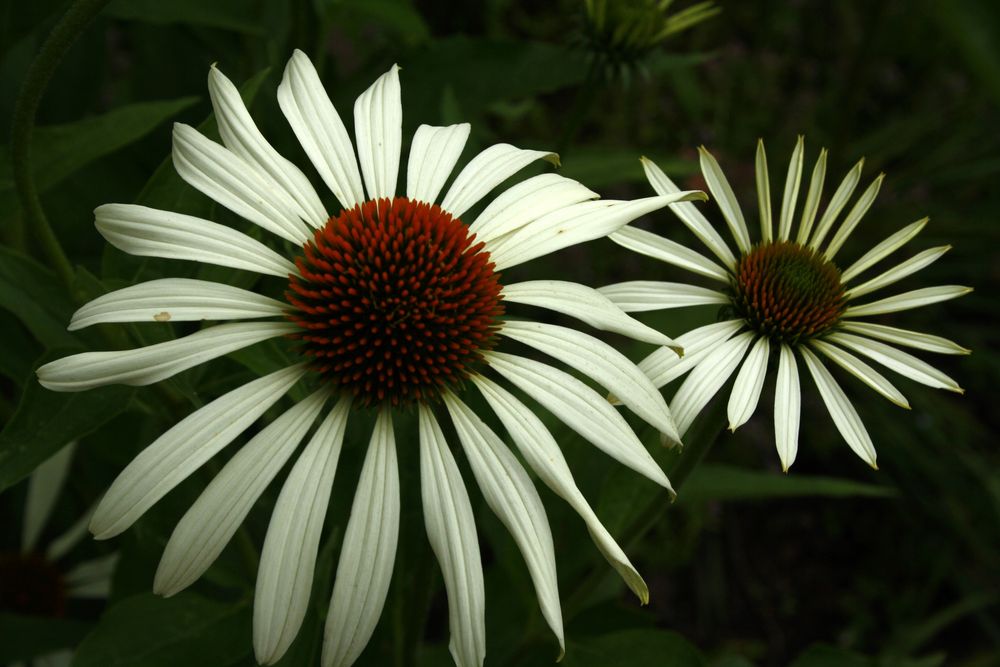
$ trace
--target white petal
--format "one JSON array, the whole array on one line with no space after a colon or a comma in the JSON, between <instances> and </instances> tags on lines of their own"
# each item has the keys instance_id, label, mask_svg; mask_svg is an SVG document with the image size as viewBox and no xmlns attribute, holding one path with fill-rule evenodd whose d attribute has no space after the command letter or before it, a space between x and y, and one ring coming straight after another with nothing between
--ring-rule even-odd
<instances>
[{"instance_id":1,"label":"white petal","mask_svg":"<svg viewBox=\"0 0 1000 667\"><path fill-rule=\"evenodd\" d=\"M154 579L153 591L166 597L176 594L198 579L218 557L260 496L290 457L313 424L329 394L325 387L299 402L262 430L235 454L184 515L174 530L166 546Z\"/></svg>"},{"instance_id":2,"label":"white petal","mask_svg":"<svg viewBox=\"0 0 1000 667\"><path fill-rule=\"evenodd\" d=\"M534 280L503 286L502 300L545 308L574 317L596 328L621 334L637 340L679 349L672 339L627 315L601 292L577 283L549 280Z\"/></svg>"},{"instance_id":3,"label":"white petal","mask_svg":"<svg viewBox=\"0 0 1000 667\"><path fill-rule=\"evenodd\" d=\"M819 351L832 361L859 379L888 400L903 408L910 409L909 403L899 390L877 371L857 357L838 347L822 340L817 339L810 342L813 348Z\"/></svg>"},{"instance_id":4,"label":"white petal","mask_svg":"<svg viewBox=\"0 0 1000 667\"><path fill-rule=\"evenodd\" d=\"M36 551L38 539L45 527L65 482L76 446L76 441L67 444L39 465L29 477L28 489L25 501L21 546L22 552L27 553Z\"/></svg>"},{"instance_id":5,"label":"white petal","mask_svg":"<svg viewBox=\"0 0 1000 667\"><path fill-rule=\"evenodd\" d=\"M601 553L620 575L628 586L639 598L642 604L647 604L649 599L648 588L623 551L601 522L578 488L562 453L551 434L538 417L508 391L483 376L473 375L471 379L479 388L487 401L501 420L522 455L534 471L547 486L566 501L583 519L595 544Z\"/></svg>"},{"instance_id":6,"label":"white petal","mask_svg":"<svg viewBox=\"0 0 1000 667\"><path fill-rule=\"evenodd\" d=\"M443 397L477 482L487 503L511 534L523 556L534 584L543 616L559 641L561 658L564 651L564 637L551 532L541 500L525 470L500 439L485 423L452 393L446 392Z\"/></svg>"},{"instance_id":7,"label":"white petal","mask_svg":"<svg viewBox=\"0 0 1000 667\"><path fill-rule=\"evenodd\" d=\"M655 351L638 364L639 369L647 375L656 387L660 387L679 377L695 366L716 347L729 339L744 327L743 320L728 320L699 327L678 337L677 341L685 350L684 356L680 358L670 350L662 348Z\"/></svg>"},{"instance_id":8,"label":"white petal","mask_svg":"<svg viewBox=\"0 0 1000 667\"><path fill-rule=\"evenodd\" d=\"M718 345L698 364L681 385L669 405L682 438L698 414L734 372L754 336L751 332L747 331Z\"/></svg>"},{"instance_id":9,"label":"white petal","mask_svg":"<svg viewBox=\"0 0 1000 667\"><path fill-rule=\"evenodd\" d=\"M772 240L772 220L771 199L768 168L765 147L762 139L758 139L755 160L755 177L759 210L762 242L767 243Z\"/></svg>"},{"instance_id":10,"label":"white petal","mask_svg":"<svg viewBox=\"0 0 1000 667\"><path fill-rule=\"evenodd\" d=\"M295 265L258 241L242 233L219 224L191 216L134 205L120 204L106 204L95 209L95 225L104 238L115 247L133 255L197 261L282 277L298 273Z\"/></svg>"},{"instance_id":11,"label":"white petal","mask_svg":"<svg viewBox=\"0 0 1000 667\"><path fill-rule=\"evenodd\" d=\"M793 351L789 346L781 344L779 355L779 365L776 380L774 407L775 440L777 450L783 471L787 472L793 463L797 454L801 407L801 393L797 365Z\"/></svg>"},{"instance_id":12,"label":"white petal","mask_svg":"<svg viewBox=\"0 0 1000 667\"><path fill-rule=\"evenodd\" d=\"M809 243L810 248L817 250L829 232L835 220L850 198L859 182L864 163L863 157L854 166L845 177L833 195L817 226Z\"/></svg>"},{"instance_id":13,"label":"white petal","mask_svg":"<svg viewBox=\"0 0 1000 667\"><path fill-rule=\"evenodd\" d=\"M224 324L205 329L181 338L131 350L78 353L49 363L37 369L38 380L43 386L53 391L78 391L115 383L136 386L152 384L207 361L265 340L295 331L296 325L284 322L260 322Z\"/></svg>"},{"instance_id":14,"label":"white petal","mask_svg":"<svg viewBox=\"0 0 1000 667\"><path fill-rule=\"evenodd\" d=\"M728 284L731 276L727 270L713 261L679 243L675 242L652 233L632 226L627 226L609 235L609 239L618 244L633 251L719 281Z\"/></svg>"},{"instance_id":15,"label":"white petal","mask_svg":"<svg viewBox=\"0 0 1000 667\"><path fill-rule=\"evenodd\" d=\"M351 405L351 399L345 396L327 415L294 465L283 486L273 511L262 551L254 598L253 619L253 640L256 659L260 664L272 664L283 656L295 638L307 612L319 544Z\"/></svg>"},{"instance_id":16,"label":"white petal","mask_svg":"<svg viewBox=\"0 0 1000 667\"><path fill-rule=\"evenodd\" d=\"M477 155L461 170L442 201L441 207L455 218L459 218L494 188L535 160L544 159L558 165L558 156L552 152L521 149L508 144L494 144Z\"/></svg>"},{"instance_id":17,"label":"white petal","mask_svg":"<svg viewBox=\"0 0 1000 667\"><path fill-rule=\"evenodd\" d=\"M971 292L972 288L956 285L944 285L918 289L884 298L874 302L849 306L844 313L843 318L854 318L901 311L912 309L960 297Z\"/></svg>"},{"instance_id":18,"label":"white petal","mask_svg":"<svg viewBox=\"0 0 1000 667\"><path fill-rule=\"evenodd\" d=\"M877 468L875 450L869 435L855 409L833 377L816 356L806 347L799 348L824 402L838 430L855 453L873 467Z\"/></svg>"},{"instance_id":19,"label":"white petal","mask_svg":"<svg viewBox=\"0 0 1000 667\"><path fill-rule=\"evenodd\" d=\"M442 127L436 127L423 124L418 127L411 142L408 162L406 195L408 199L434 204L448 177L451 173L461 154L470 133L471 126L467 123Z\"/></svg>"},{"instance_id":20,"label":"white petal","mask_svg":"<svg viewBox=\"0 0 1000 667\"><path fill-rule=\"evenodd\" d=\"M360 165L369 199L393 198L395 194L399 168L402 139L401 131L402 119L401 94L397 65L393 65L391 69L374 82L368 89L357 98L354 107L355 131Z\"/></svg>"},{"instance_id":21,"label":"white petal","mask_svg":"<svg viewBox=\"0 0 1000 667\"><path fill-rule=\"evenodd\" d=\"M928 266L950 250L952 246L942 246L926 250L891 268L879 275L854 288L847 290L845 294L848 299L854 299L865 294L881 289L902 279Z\"/></svg>"},{"instance_id":22,"label":"white petal","mask_svg":"<svg viewBox=\"0 0 1000 667\"><path fill-rule=\"evenodd\" d=\"M963 347L952 341L941 337L879 324L851 321L845 321L840 323L838 328L899 345L906 346L942 354L968 354L972 351Z\"/></svg>"},{"instance_id":23,"label":"white petal","mask_svg":"<svg viewBox=\"0 0 1000 667\"><path fill-rule=\"evenodd\" d=\"M557 359L574 368L603 386L637 415L676 442L680 440L668 408L660 392L638 368L623 355L602 341L586 334L569 328L539 322L507 321L501 330L500 334L517 340Z\"/></svg>"},{"instance_id":24,"label":"white petal","mask_svg":"<svg viewBox=\"0 0 1000 667\"><path fill-rule=\"evenodd\" d=\"M702 146L699 150L701 169L709 188L725 219L741 253L745 254L750 251L751 243L747 226L737 199L724 173L716 160L706 148Z\"/></svg>"},{"instance_id":25,"label":"white petal","mask_svg":"<svg viewBox=\"0 0 1000 667\"><path fill-rule=\"evenodd\" d=\"M75 330L96 324L116 322L155 322L245 319L282 316L288 306L268 297L236 287L208 281L180 278L166 278L145 282L108 293L89 302L74 313L67 329Z\"/></svg>"},{"instance_id":26,"label":"white petal","mask_svg":"<svg viewBox=\"0 0 1000 667\"><path fill-rule=\"evenodd\" d=\"M729 400L727 408L729 423L729 430L733 431L750 419L758 404L767 369L767 364L770 347L766 336L762 336L751 349L737 375Z\"/></svg>"},{"instance_id":27,"label":"white petal","mask_svg":"<svg viewBox=\"0 0 1000 667\"><path fill-rule=\"evenodd\" d=\"M870 185L859 198L830 242L823 255L831 261L873 203L878 193L885 174L880 174Z\"/></svg>"},{"instance_id":28,"label":"white petal","mask_svg":"<svg viewBox=\"0 0 1000 667\"><path fill-rule=\"evenodd\" d=\"M670 489L669 481L621 415L602 397L581 381L562 371L534 360L495 351L483 355L489 365L549 410L574 431L613 458L664 487Z\"/></svg>"},{"instance_id":29,"label":"white petal","mask_svg":"<svg viewBox=\"0 0 1000 667\"><path fill-rule=\"evenodd\" d=\"M311 238L309 227L301 220L294 200L265 172L202 135L195 128L175 122L173 136L173 163L178 174L188 183L234 213L287 240L300 245Z\"/></svg>"},{"instance_id":30,"label":"white petal","mask_svg":"<svg viewBox=\"0 0 1000 667\"><path fill-rule=\"evenodd\" d=\"M876 245L842 273L841 279L842 283L846 283L902 246L917 235L930 220L926 217L907 226Z\"/></svg>"},{"instance_id":31,"label":"white petal","mask_svg":"<svg viewBox=\"0 0 1000 667\"><path fill-rule=\"evenodd\" d=\"M715 255L729 270L735 270L736 264L736 258L724 240L699 210L691 202L681 202L668 205L678 217ZM670 195L681 191L655 163L643 157L641 162L648 180L656 192L661 195Z\"/></svg>"},{"instance_id":32,"label":"white petal","mask_svg":"<svg viewBox=\"0 0 1000 667\"><path fill-rule=\"evenodd\" d=\"M506 269L570 246L604 237L617 231L632 221L671 202L704 197L703 193L692 191L665 196L660 196L622 202L610 200L589 201L563 208L533 221L510 234L490 242L489 251L498 271Z\"/></svg>"},{"instance_id":33,"label":"white petal","mask_svg":"<svg viewBox=\"0 0 1000 667\"><path fill-rule=\"evenodd\" d=\"M383 409L379 414L361 473L344 537L324 633L322 667L346 667L354 662L363 650L375 629L384 606L397 548L400 511L399 481L395 442L390 412Z\"/></svg>"},{"instance_id":34,"label":"white petal","mask_svg":"<svg viewBox=\"0 0 1000 667\"><path fill-rule=\"evenodd\" d=\"M504 191L489 204L469 227L469 234L473 233L492 250L494 241L516 231L534 220L571 205L598 198L597 194L577 182L553 173L546 173L525 180Z\"/></svg>"},{"instance_id":35,"label":"white petal","mask_svg":"<svg viewBox=\"0 0 1000 667\"><path fill-rule=\"evenodd\" d=\"M150 507L245 430L299 380L305 372L303 364L278 371L249 383L220 397L183 419L141 452L116 479L101 501L89 528L97 539L107 539L124 531Z\"/></svg>"},{"instance_id":36,"label":"white petal","mask_svg":"<svg viewBox=\"0 0 1000 667\"><path fill-rule=\"evenodd\" d=\"M826 337L827 341L835 342L870 358L902 375L922 384L959 393L965 393L955 380L915 356L883 343L847 333L834 333Z\"/></svg>"},{"instance_id":37,"label":"white petal","mask_svg":"<svg viewBox=\"0 0 1000 667\"><path fill-rule=\"evenodd\" d=\"M279 105L303 148L324 181L336 197L344 209L350 209L365 200L360 174L351 141L342 121L331 102L310 59L299 50L295 50L286 67L277 94Z\"/></svg>"},{"instance_id":38,"label":"white petal","mask_svg":"<svg viewBox=\"0 0 1000 667\"><path fill-rule=\"evenodd\" d=\"M306 176L292 163L277 152L262 135L247 110L236 86L213 65L210 69L209 80L209 90L221 138L226 147L244 160L266 173L280 186L297 206L299 216L305 221L316 227L322 226L329 217L318 196Z\"/></svg>"},{"instance_id":39,"label":"white petal","mask_svg":"<svg viewBox=\"0 0 1000 667\"><path fill-rule=\"evenodd\" d=\"M485 659L485 594L481 559L472 507L458 467L438 423L427 406L422 403L419 407L421 485L424 521L428 538L442 571L449 605L450 651L457 667L480 667Z\"/></svg>"},{"instance_id":40,"label":"white petal","mask_svg":"<svg viewBox=\"0 0 1000 667\"><path fill-rule=\"evenodd\" d=\"M683 283L656 281L629 281L600 287L598 291L625 312L639 312L715 304L727 304L731 301L726 294L715 290Z\"/></svg>"},{"instance_id":41,"label":"white petal","mask_svg":"<svg viewBox=\"0 0 1000 667\"><path fill-rule=\"evenodd\" d=\"M813 169L808 190L802 218L796 239L800 245L805 245L809 238L821 200L823 187L825 179L827 158L828 153L827 148L822 148Z\"/></svg>"},{"instance_id":42,"label":"white petal","mask_svg":"<svg viewBox=\"0 0 1000 667\"><path fill-rule=\"evenodd\" d=\"M113 574L118 563L120 554L117 552L109 554L78 563L65 574L64 582L67 588L66 592L68 597L80 599L107 599L110 593Z\"/></svg>"},{"instance_id":43,"label":"white petal","mask_svg":"<svg viewBox=\"0 0 1000 667\"><path fill-rule=\"evenodd\" d=\"M790 159L783 196L778 235L779 240L786 241L790 238L792 225L802 176L804 147L804 137L800 134Z\"/></svg>"}]
</instances>

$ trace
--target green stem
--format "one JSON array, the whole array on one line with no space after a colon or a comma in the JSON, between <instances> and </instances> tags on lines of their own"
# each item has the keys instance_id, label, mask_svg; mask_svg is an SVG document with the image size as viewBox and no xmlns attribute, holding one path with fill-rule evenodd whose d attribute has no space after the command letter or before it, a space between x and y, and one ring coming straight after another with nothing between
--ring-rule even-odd
<instances>
[{"instance_id":1,"label":"green stem","mask_svg":"<svg viewBox=\"0 0 1000 667\"><path fill-rule=\"evenodd\" d=\"M571 110L565 122L564 129L556 147L556 152L562 155L574 140L590 114L594 102L603 87L599 63L595 58L591 63L584 81L578 90Z\"/></svg>"},{"instance_id":2,"label":"green stem","mask_svg":"<svg viewBox=\"0 0 1000 667\"><path fill-rule=\"evenodd\" d=\"M45 253L70 292L74 281L73 267L45 215L34 181L31 166L31 141L40 100L57 67L69 49L86 27L106 4L109 0L76 0L49 35L28 70L13 112L11 151L14 182L24 217Z\"/></svg>"}]
</instances>

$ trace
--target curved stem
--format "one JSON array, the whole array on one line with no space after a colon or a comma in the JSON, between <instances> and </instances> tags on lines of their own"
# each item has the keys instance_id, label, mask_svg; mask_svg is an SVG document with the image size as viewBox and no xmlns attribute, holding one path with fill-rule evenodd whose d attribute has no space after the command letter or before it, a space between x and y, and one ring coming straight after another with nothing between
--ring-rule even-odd
<instances>
[{"instance_id":1,"label":"curved stem","mask_svg":"<svg viewBox=\"0 0 1000 667\"><path fill-rule=\"evenodd\" d=\"M73 269L65 252L47 220L35 185L31 167L31 142L38 106L52 75L70 47L86 27L106 4L109 0L76 0L56 25L44 43L28 70L13 112L11 151L14 183L24 217L45 253L67 288L71 289L74 277Z\"/></svg>"}]
</instances>

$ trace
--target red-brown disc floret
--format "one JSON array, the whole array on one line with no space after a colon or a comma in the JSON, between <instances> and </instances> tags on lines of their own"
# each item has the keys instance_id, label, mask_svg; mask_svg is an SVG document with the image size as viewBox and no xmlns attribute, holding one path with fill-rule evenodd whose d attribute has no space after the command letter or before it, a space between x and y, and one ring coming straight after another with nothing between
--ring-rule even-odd
<instances>
[{"instance_id":1,"label":"red-brown disc floret","mask_svg":"<svg viewBox=\"0 0 1000 667\"><path fill-rule=\"evenodd\" d=\"M793 242L782 241L757 245L739 260L733 282L734 304L739 313L754 330L777 341L792 344L818 335L828 330L839 320L845 309L846 303L840 270L816 251Z\"/></svg>"},{"instance_id":2,"label":"red-brown disc floret","mask_svg":"<svg viewBox=\"0 0 1000 667\"><path fill-rule=\"evenodd\" d=\"M501 286L489 255L462 222L435 205L399 198L365 202L330 219L303 248L303 253L296 261L300 276L291 276L286 297L294 308L289 316L302 330L292 336L302 341L302 352L311 358L311 365L323 378L368 405L387 402L396 405L435 398L443 388L451 387L464 380L485 351L492 348L503 310L500 297Z\"/></svg>"}]
</instances>

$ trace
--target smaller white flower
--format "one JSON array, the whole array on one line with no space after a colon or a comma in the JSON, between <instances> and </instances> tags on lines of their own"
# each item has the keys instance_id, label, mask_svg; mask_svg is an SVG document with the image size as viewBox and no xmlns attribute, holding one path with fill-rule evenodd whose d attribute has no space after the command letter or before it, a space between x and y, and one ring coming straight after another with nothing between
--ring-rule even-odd
<instances>
[{"instance_id":1,"label":"smaller white flower","mask_svg":"<svg viewBox=\"0 0 1000 667\"><path fill-rule=\"evenodd\" d=\"M879 243L843 270L835 262L839 250L875 200L884 176L879 174L848 210L848 204L861 179L863 160L859 161L838 186L824 212L819 211L826 171L827 150L822 150L813 169L801 212L796 212L802 180L804 140L800 137L790 159L776 231L773 227L769 178L763 142L757 144L756 177L761 234L759 242L753 243L739 203L717 161L703 146L700 150L701 170L737 246L736 254L692 203L673 203L668 206L714 255L713 259L649 232L628 225L608 237L626 248L685 269L715 282L711 287L653 281L637 281L610 285L599 290L627 313L712 304L728 307L731 319L699 327L676 338L686 351L682 359L663 347L638 364L659 388L687 373L670 406L681 436L734 372L738 373L728 403L729 429L735 430L755 412L769 366L777 365L774 409L776 446L784 471L792 465L797 454L801 397L798 359L804 362L840 434L860 457L876 468L876 451L859 415L825 364L832 361L898 406L910 408L905 396L861 356L922 384L959 393L964 392L955 380L900 347L942 354L969 354L969 349L937 336L864 321L871 316L921 307L962 296L972 289L954 284L922 288L874 300L864 298L928 266L950 249L950 245L925 250L860 282L859 277L915 237L927 223L926 217L909 225ZM653 189L663 196L680 190L651 160L641 159ZM837 227L837 220L846 208L848 212Z\"/></svg>"},{"instance_id":2,"label":"smaller white flower","mask_svg":"<svg viewBox=\"0 0 1000 667\"><path fill-rule=\"evenodd\" d=\"M87 526L93 513L93 508L85 512L64 532L47 543L42 543L42 537L68 478L76 443L71 442L38 466L29 478L23 518L20 552L0 553L0 611L37 616L61 616L65 614L67 602L74 599L106 599L110 592L112 577L119 554L115 552L73 564L73 550L87 534ZM67 649L32 657L32 664L47 667L69 667L73 653Z\"/></svg>"}]
</instances>

